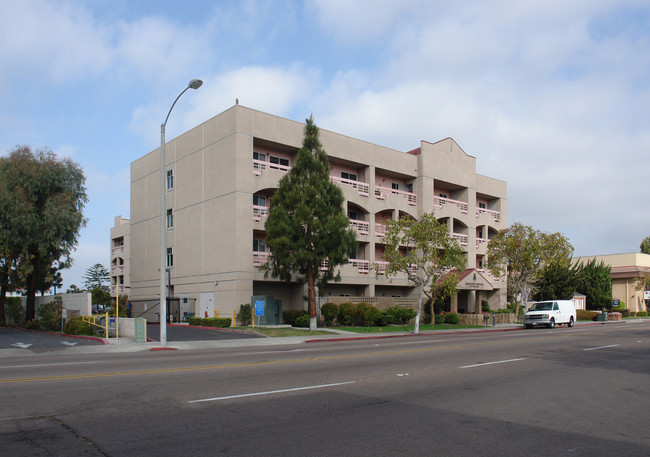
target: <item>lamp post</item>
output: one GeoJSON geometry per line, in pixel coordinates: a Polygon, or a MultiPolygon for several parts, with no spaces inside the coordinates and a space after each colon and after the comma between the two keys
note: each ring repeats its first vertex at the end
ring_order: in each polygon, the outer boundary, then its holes
{"type": "Polygon", "coordinates": [[[199,79],[192,79],[187,86],[177,97],[171,106],[163,124],[161,126],[161,147],[160,194],[160,314],[161,318],[160,325],[160,345],[163,347],[167,345],[167,334],[166,330],[167,312],[167,293],[165,289],[166,249],[166,207],[165,203],[166,185],[165,160],[165,128],[171,112],[179,98],[189,89],[198,89],[204,83],[199,79]]]}

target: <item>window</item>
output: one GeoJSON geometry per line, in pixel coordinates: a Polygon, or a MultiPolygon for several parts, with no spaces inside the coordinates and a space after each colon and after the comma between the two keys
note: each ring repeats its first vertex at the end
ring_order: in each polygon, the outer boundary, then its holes
{"type": "Polygon", "coordinates": [[[258,206],[266,206],[266,197],[264,196],[253,195],[253,205],[258,206]]]}
{"type": "Polygon", "coordinates": [[[479,230],[477,234],[477,237],[481,239],[483,239],[483,230],[479,230]]]}
{"type": "Polygon", "coordinates": [[[256,252],[265,252],[266,250],[265,244],[265,240],[261,239],[254,239],[253,242],[253,251],[256,252]]]}
{"type": "Polygon", "coordinates": [[[410,184],[406,184],[406,186],[407,192],[412,193],[413,193],[413,185],[411,182],[410,184]]]}
{"type": "Polygon", "coordinates": [[[439,197],[446,199],[448,198],[448,195],[444,193],[439,193],[439,197]]]}
{"type": "Polygon", "coordinates": [[[357,213],[356,211],[348,211],[348,218],[352,220],[358,220],[357,213]]]}
{"type": "Polygon", "coordinates": [[[166,187],[168,191],[173,189],[174,185],[174,181],[173,170],[167,170],[166,175],[166,187]]]}
{"type": "Polygon", "coordinates": [[[167,249],[166,262],[166,266],[169,267],[173,267],[173,249],[172,247],[168,247],[167,249]]]}
{"type": "Polygon", "coordinates": [[[169,229],[173,228],[173,210],[171,209],[167,209],[166,218],[167,229],[169,229]]]}
{"type": "Polygon", "coordinates": [[[399,190],[399,184],[397,183],[391,183],[391,186],[392,190],[399,190]]]}
{"type": "Polygon", "coordinates": [[[482,209],[486,209],[486,203],[483,202],[479,202],[478,205],[478,207],[482,209]]]}
{"type": "Polygon", "coordinates": [[[274,164],[278,164],[284,166],[289,166],[289,161],[288,159],[274,156],[269,156],[269,161],[274,164]]]}
{"type": "Polygon", "coordinates": [[[254,160],[266,161],[266,154],[257,152],[253,152],[253,156],[254,160]]]}
{"type": "Polygon", "coordinates": [[[357,181],[357,176],[356,174],[342,171],[341,174],[341,178],[346,179],[353,181],[357,181]]]}

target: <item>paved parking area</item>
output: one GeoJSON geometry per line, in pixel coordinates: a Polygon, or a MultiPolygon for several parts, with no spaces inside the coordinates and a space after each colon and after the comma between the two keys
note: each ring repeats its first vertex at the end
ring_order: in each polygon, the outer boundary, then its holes
{"type": "MultiPolygon", "coordinates": [[[[176,341],[194,341],[217,340],[239,339],[262,338],[265,336],[254,333],[225,328],[200,327],[178,324],[167,324],[167,341],[173,342],[176,341]]],[[[151,341],[160,341],[160,324],[147,324],[147,338],[151,341]]]]}
{"type": "Polygon", "coordinates": [[[75,338],[74,336],[52,333],[0,327],[0,349],[13,349],[22,350],[27,349],[34,352],[54,350],[77,346],[104,345],[102,341],[84,338],[75,338]]]}

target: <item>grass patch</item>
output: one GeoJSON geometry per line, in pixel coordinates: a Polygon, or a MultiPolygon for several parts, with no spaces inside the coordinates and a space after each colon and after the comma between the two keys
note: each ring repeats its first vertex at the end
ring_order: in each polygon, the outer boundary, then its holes
{"type": "MultiPolygon", "coordinates": [[[[338,329],[358,333],[380,333],[403,332],[413,332],[415,326],[411,325],[394,325],[392,326],[388,326],[380,327],[376,326],[368,327],[337,327],[338,329]]],[[[485,326],[468,325],[458,324],[421,324],[419,327],[419,331],[453,329],[472,328],[485,328],[485,326]]]]}
{"type": "Polygon", "coordinates": [[[256,332],[269,337],[280,337],[301,336],[324,335],[330,335],[333,333],[325,330],[309,331],[308,329],[292,328],[280,328],[258,327],[246,326],[248,327],[233,327],[237,329],[256,332]]]}

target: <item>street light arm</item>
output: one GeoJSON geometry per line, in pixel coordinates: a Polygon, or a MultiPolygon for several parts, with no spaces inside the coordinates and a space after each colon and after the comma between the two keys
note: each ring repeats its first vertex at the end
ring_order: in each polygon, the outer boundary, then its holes
{"type": "Polygon", "coordinates": [[[175,105],[182,95],[189,89],[198,89],[203,84],[202,80],[198,79],[192,79],[188,84],[188,85],[176,98],[171,106],[163,124],[162,123],[162,128],[164,128],[175,105]]]}

